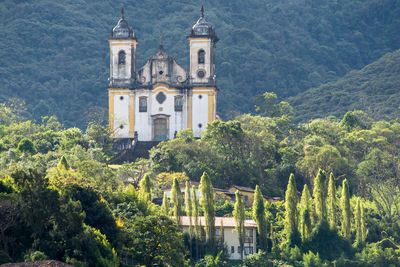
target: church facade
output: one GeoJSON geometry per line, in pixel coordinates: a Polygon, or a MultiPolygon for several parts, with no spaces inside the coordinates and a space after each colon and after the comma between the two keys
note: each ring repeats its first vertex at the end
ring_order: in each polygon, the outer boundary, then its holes
{"type": "Polygon", "coordinates": [[[157,52],[147,60],[143,67],[136,69],[136,55],[138,43],[134,29],[130,27],[124,17],[123,8],[121,18],[116,26],[112,29],[111,36],[108,40],[110,48],[110,73],[108,89],[109,103],[109,123],[113,139],[128,139],[135,138],[139,141],[162,141],[174,138],[177,132],[184,129],[189,129],[193,130],[195,137],[200,137],[208,122],[212,122],[216,117],[216,103],[218,90],[216,85],[215,72],[216,46],[218,38],[212,25],[205,19],[203,6],[200,17],[192,28],[188,37],[190,52],[190,70],[186,70],[175,61],[166,51],[161,44],[157,52]]]}

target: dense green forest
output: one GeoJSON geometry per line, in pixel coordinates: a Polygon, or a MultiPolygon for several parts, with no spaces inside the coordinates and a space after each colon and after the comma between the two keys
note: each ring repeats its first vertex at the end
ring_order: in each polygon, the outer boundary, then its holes
{"type": "Polygon", "coordinates": [[[400,83],[400,50],[396,50],[395,52],[386,54],[384,57],[358,71],[352,71],[338,81],[322,85],[316,88],[310,89],[293,97],[288,100],[294,107],[295,112],[294,116],[297,121],[304,121],[313,118],[332,115],[337,117],[341,117],[349,110],[363,110],[376,119],[391,119],[399,117],[400,96],[398,90],[400,83]]]}
{"type": "MultiPolygon", "coordinates": [[[[232,118],[239,113],[246,113],[253,110],[255,96],[267,91],[275,92],[281,98],[295,95],[308,89],[339,78],[354,69],[359,69],[400,47],[400,3],[396,0],[348,0],[326,1],[304,0],[282,1],[271,0],[227,1],[205,2],[206,17],[215,27],[220,40],[217,49],[217,78],[220,89],[218,111],[223,118],[232,118]]],[[[106,119],[106,89],[108,74],[108,45],[106,40],[120,15],[121,3],[109,0],[97,1],[70,0],[66,1],[41,0],[37,1],[5,0],[0,2],[0,32],[3,37],[0,47],[0,82],[1,102],[7,101],[12,97],[18,97],[27,102],[28,114],[37,119],[44,115],[55,115],[68,127],[76,126],[84,130],[89,121],[106,119]]],[[[151,0],[147,1],[122,1],[125,7],[127,20],[136,32],[140,43],[138,47],[138,66],[144,64],[145,60],[155,52],[158,46],[160,31],[164,37],[164,48],[182,64],[188,67],[188,43],[185,37],[199,16],[200,2],[151,0]]]]}
{"type": "Polygon", "coordinates": [[[293,124],[291,114],[292,109],[286,102],[278,102],[274,93],[264,93],[264,104],[258,107],[259,116],[242,115],[231,121],[210,123],[201,139],[194,139],[191,130],[180,131],[176,139],[161,143],[150,152],[150,158],[115,166],[105,164],[114,154],[107,128],[97,123],[90,123],[85,131],[75,128],[66,128],[53,117],[44,117],[41,122],[34,122],[22,117],[26,113],[23,106],[13,102],[0,105],[0,257],[0,262],[32,261],[46,259],[60,260],[78,266],[124,266],[127,262],[148,266],[159,262],[171,266],[185,266],[189,264],[200,266],[288,266],[398,266],[400,262],[400,198],[399,179],[400,123],[393,121],[375,121],[362,111],[347,112],[341,119],[333,117],[315,119],[305,124],[293,124]],[[227,262],[223,246],[213,243],[212,232],[206,224],[207,240],[196,234],[183,234],[179,227],[179,215],[234,216],[237,221],[253,217],[259,224],[260,252],[241,262],[227,262]],[[232,184],[257,187],[258,200],[253,203],[253,208],[244,209],[238,202],[234,205],[224,200],[214,200],[212,186],[223,188],[232,184]],[[171,191],[172,209],[166,197],[161,207],[152,203],[152,198],[162,198],[162,189],[189,180],[200,181],[201,199],[187,197],[185,201],[194,205],[191,214],[177,188],[171,191]],[[284,201],[273,203],[264,202],[261,195],[284,197],[284,201]],[[194,253],[196,247],[200,253],[194,253]]]}

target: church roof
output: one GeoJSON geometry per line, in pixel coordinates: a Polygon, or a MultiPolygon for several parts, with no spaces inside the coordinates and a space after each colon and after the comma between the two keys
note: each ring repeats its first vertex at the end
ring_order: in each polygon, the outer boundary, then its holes
{"type": "Polygon", "coordinates": [[[116,26],[112,29],[111,34],[111,38],[116,39],[136,39],[135,33],[132,27],[130,27],[124,17],[124,8],[122,8],[121,11],[121,17],[116,26]]]}
{"type": "Polygon", "coordinates": [[[213,38],[215,42],[219,40],[215,33],[215,31],[213,27],[206,19],[204,15],[204,8],[202,5],[201,11],[201,15],[199,19],[197,20],[196,24],[192,27],[191,31],[191,35],[188,37],[209,37],[213,38]]]}

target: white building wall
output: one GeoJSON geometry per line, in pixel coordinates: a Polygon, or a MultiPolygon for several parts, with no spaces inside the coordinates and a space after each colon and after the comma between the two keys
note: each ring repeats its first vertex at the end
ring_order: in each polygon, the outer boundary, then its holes
{"type": "MultiPolygon", "coordinates": [[[[237,231],[235,231],[233,227],[226,227],[225,225],[224,230],[224,242],[227,248],[230,261],[231,260],[239,260],[241,259],[241,255],[239,252],[238,248],[240,245],[237,231]],[[231,249],[232,245],[234,248],[234,253],[231,253],[231,249]]],[[[256,234],[257,228],[245,228],[248,229],[252,229],[253,231],[253,243],[245,243],[244,247],[252,247],[253,251],[253,254],[257,253],[256,252],[256,234]]],[[[183,231],[185,232],[189,232],[189,227],[187,226],[183,226],[183,231]]],[[[243,258],[247,258],[250,254],[246,256],[243,252],[243,258]]],[[[216,229],[219,229],[220,225],[216,225],[216,229]]],[[[194,225],[194,220],[193,223],[194,225]]]]}
{"type": "Polygon", "coordinates": [[[128,137],[129,131],[129,96],[126,94],[115,94],[113,98],[114,104],[114,135],[115,137],[120,138],[128,137]],[[122,125],[122,130],[121,128],[122,125]]]}
{"type": "Polygon", "coordinates": [[[170,90],[166,87],[158,87],[151,90],[141,90],[136,92],[135,97],[135,129],[138,133],[138,141],[153,141],[153,122],[154,116],[161,115],[166,115],[168,118],[169,126],[168,139],[174,139],[175,131],[179,131],[187,127],[185,121],[186,116],[185,107],[186,103],[184,95],[175,90],[170,90]],[[175,96],[179,96],[177,95],[183,96],[183,107],[182,111],[175,111],[175,96]],[[139,112],[139,99],[144,96],[147,97],[147,112],[139,112]],[[159,92],[163,92],[166,97],[165,101],[161,105],[156,99],[156,97],[159,92]]]}
{"type": "Polygon", "coordinates": [[[194,134],[195,137],[200,137],[202,132],[205,130],[208,122],[208,94],[206,93],[200,93],[194,92],[192,98],[192,127],[194,134]]]}

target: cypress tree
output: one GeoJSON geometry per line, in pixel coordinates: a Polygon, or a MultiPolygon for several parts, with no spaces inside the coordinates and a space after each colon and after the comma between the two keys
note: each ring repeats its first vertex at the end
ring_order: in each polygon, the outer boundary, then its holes
{"type": "Polygon", "coordinates": [[[341,224],[342,230],[342,234],[345,238],[350,239],[351,232],[351,218],[350,201],[349,188],[348,184],[347,179],[343,180],[342,192],[342,196],[340,200],[341,201],[342,219],[342,226],[341,224]]]}
{"type": "Polygon", "coordinates": [[[287,188],[285,195],[285,209],[286,207],[285,216],[285,230],[287,234],[288,237],[294,232],[297,230],[297,208],[298,196],[294,174],[292,173],[289,178],[289,180],[287,188]]]}
{"type": "Polygon", "coordinates": [[[199,204],[197,198],[196,189],[194,185],[192,187],[192,205],[194,220],[195,235],[197,239],[200,239],[201,235],[199,225],[199,204]]]}
{"type": "Polygon", "coordinates": [[[182,199],[182,195],[179,184],[179,183],[176,177],[175,179],[174,177],[173,184],[171,191],[171,200],[174,206],[174,210],[173,213],[177,224],[180,225],[180,220],[182,213],[182,204],[183,200],[182,199]]]}
{"type": "Polygon", "coordinates": [[[196,238],[195,239],[196,254],[196,258],[199,258],[199,244],[198,244],[201,239],[201,233],[199,225],[199,204],[197,198],[197,194],[195,186],[193,184],[192,188],[192,192],[191,196],[192,200],[192,215],[194,218],[194,234],[196,238]]]}
{"type": "Polygon", "coordinates": [[[238,232],[240,248],[241,248],[241,259],[243,259],[243,255],[245,236],[245,224],[244,226],[245,218],[245,212],[244,205],[242,201],[240,192],[237,190],[235,194],[236,202],[234,207],[233,214],[236,224],[235,230],[238,232]]]}
{"type": "Polygon", "coordinates": [[[161,213],[165,215],[166,216],[170,215],[169,214],[169,207],[170,209],[169,205],[170,205],[167,195],[166,191],[165,193],[164,191],[162,206],[161,207],[161,213]]]}
{"type": "Polygon", "coordinates": [[[255,189],[255,191],[253,205],[252,212],[253,210],[253,217],[256,222],[257,222],[257,226],[259,235],[259,242],[261,250],[266,251],[267,249],[267,223],[265,213],[264,200],[261,192],[258,185],[257,185],[255,189]]]}
{"type": "Polygon", "coordinates": [[[60,160],[58,164],[57,165],[58,168],[60,169],[69,170],[70,167],[64,155],[63,155],[60,160]]]}
{"type": "Polygon", "coordinates": [[[330,227],[332,230],[336,229],[336,218],[337,214],[336,209],[336,201],[337,203],[336,196],[336,187],[335,185],[333,173],[331,172],[329,181],[328,190],[327,208],[328,212],[328,220],[330,227]]]}
{"type": "Polygon", "coordinates": [[[191,239],[193,236],[192,218],[192,207],[190,190],[189,183],[190,182],[186,181],[185,196],[185,202],[186,214],[189,218],[189,235],[191,239]]]}
{"type": "Polygon", "coordinates": [[[152,192],[151,187],[150,176],[149,174],[145,174],[143,178],[140,182],[139,184],[140,188],[139,193],[139,198],[144,201],[149,202],[153,201],[152,200],[152,192]]]}
{"type": "Polygon", "coordinates": [[[314,188],[313,193],[315,204],[316,214],[319,222],[326,220],[327,216],[326,205],[326,175],[325,171],[324,171],[320,169],[315,179],[314,184],[314,188]]]}
{"type": "Polygon", "coordinates": [[[300,230],[302,238],[302,240],[306,240],[310,237],[312,228],[311,223],[311,219],[310,214],[311,216],[312,205],[311,201],[312,201],[311,197],[310,192],[307,185],[305,184],[303,188],[300,205],[300,210],[301,208],[300,215],[300,219],[301,223],[300,226],[300,230]]]}
{"type": "Polygon", "coordinates": [[[362,242],[362,239],[361,214],[360,200],[361,199],[357,198],[355,212],[354,211],[354,216],[356,235],[356,243],[359,244],[362,242]]]}
{"type": "Polygon", "coordinates": [[[214,190],[209,176],[205,171],[201,178],[199,188],[201,196],[200,203],[203,208],[205,220],[206,234],[206,238],[211,252],[214,253],[215,247],[215,217],[214,194],[214,190]]]}
{"type": "Polygon", "coordinates": [[[366,227],[364,211],[364,207],[362,203],[361,204],[361,227],[362,241],[364,242],[366,239],[368,232],[367,228],[366,227]]]}

